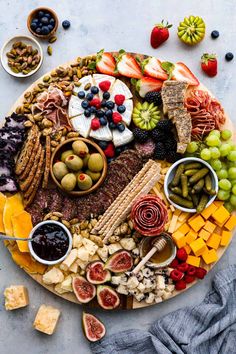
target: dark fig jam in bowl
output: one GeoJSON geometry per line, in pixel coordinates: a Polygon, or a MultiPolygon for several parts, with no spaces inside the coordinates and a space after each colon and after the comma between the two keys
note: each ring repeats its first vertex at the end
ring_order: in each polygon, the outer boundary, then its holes
{"type": "Polygon", "coordinates": [[[52,265],[62,262],[68,255],[72,248],[72,236],[70,232],[65,225],[59,222],[50,220],[48,221],[44,221],[36,225],[32,230],[29,237],[30,241],[28,243],[30,252],[33,258],[37,261],[43,264],[52,265]]]}

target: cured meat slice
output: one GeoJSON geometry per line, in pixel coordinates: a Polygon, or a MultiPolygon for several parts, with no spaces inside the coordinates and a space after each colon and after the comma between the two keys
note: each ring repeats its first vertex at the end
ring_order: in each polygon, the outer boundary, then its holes
{"type": "Polygon", "coordinates": [[[63,210],[62,208],[63,218],[66,220],[70,220],[76,217],[77,217],[77,213],[76,202],[74,198],[71,198],[67,196],[65,196],[63,200],[63,210]]]}
{"type": "Polygon", "coordinates": [[[159,197],[151,195],[147,195],[142,197],[135,201],[132,207],[131,214],[131,218],[133,222],[135,230],[145,236],[156,236],[160,234],[164,229],[164,227],[168,219],[167,209],[165,205],[159,197]]]}
{"type": "Polygon", "coordinates": [[[61,193],[56,189],[52,190],[50,190],[50,202],[48,206],[48,207],[50,210],[51,211],[61,211],[63,207],[63,197],[61,193]]]}

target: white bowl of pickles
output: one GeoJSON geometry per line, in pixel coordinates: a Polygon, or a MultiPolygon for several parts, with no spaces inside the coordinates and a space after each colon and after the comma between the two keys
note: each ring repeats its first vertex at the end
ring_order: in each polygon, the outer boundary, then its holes
{"type": "Polygon", "coordinates": [[[196,213],[200,213],[214,201],[218,192],[218,179],[216,174],[212,167],[205,161],[199,158],[188,157],[179,160],[170,167],[165,177],[164,186],[164,192],[169,202],[176,208],[185,212],[196,213]]]}

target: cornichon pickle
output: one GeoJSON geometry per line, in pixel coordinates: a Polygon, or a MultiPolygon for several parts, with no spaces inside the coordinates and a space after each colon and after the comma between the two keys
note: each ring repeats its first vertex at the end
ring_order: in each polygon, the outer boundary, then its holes
{"type": "Polygon", "coordinates": [[[197,211],[197,213],[201,213],[204,210],[209,199],[209,196],[205,194],[203,194],[200,199],[199,203],[196,209],[197,211]]]}
{"type": "Polygon", "coordinates": [[[191,176],[195,174],[197,171],[198,173],[198,169],[189,169],[187,170],[183,173],[187,176],[191,176]]]}
{"type": "Polygon", "coordinates": [[[169,197],[170,200],[176,204],[177,204],[184,207],[189,208],[193,208],[193,202],[191,201],[174,194],[170,194],[169,197]]]}
{"type": "Polygon", "coordinates": [[[205,187],[207,191],[211,191],[212,187],[212,180],[210,175],[208,173],[205,177],[205,187]]]}
{"type": "Polygon", "coordinates": [[[192,199],[194,207],[197,207],[199,202],[199,195],[195,194],[193,194],[192,197],[192,199]]]}
{"type": "Polygon", "coordinates": [[[204,185],[205,181],[204,183],[204,178],[200,179],[193,187],[192,191],[193,195],[194,193],[198,193],[203,189],[204,185]]]}
{"type": "Polygon", "coordinates": [[[202,168],[202,164],[199,162],[195,162],[191,163],[185,164],[185,170],[194,169],[198,169],[202,168]]]}
{"type": "Polygon", "coordinates": [[[182,189],[179,187],[172,187],[170,188],[173,193],[178,195],[182,196],[182,189]]]}
{"type": "Polygon", "coordinates": [[[213,189],[212,188],[209,192],[205,187],[203,189],[205,193],[212,196],[216,194],[216,191],[213,189]]]}
{"type": "Polygon", "coordinates": [[[177,169],[175,173],[175,175],[172,181],[172,183],[171,183],[173,187],[177,186],[179,183],[181,175],[184,171],[184,164],[180,164],[177,169]]]}
{"type": "Polygon", "coordinates": [[[201,169],[192,176],[190,177],[189,182],[191,184],[193,184],[197,182],[205,176],[209,171],[209,169],[205,167],[201,169]]]}
{"type": "Polygon", "coordinates": [[[182,195],[185,199],[188,195],[188,177],[186,175],[182,174],[181,174],[180,178],[181,182],[182,191],[182,195]]]}

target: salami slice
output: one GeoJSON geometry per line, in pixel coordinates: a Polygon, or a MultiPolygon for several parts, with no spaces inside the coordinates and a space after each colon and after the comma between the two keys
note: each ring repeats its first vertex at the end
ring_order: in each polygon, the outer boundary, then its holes
{"type": "Polygon", "coordinates": [[[135,201],[132,207],[131,214],[131,218],[134,225],[134,229],[140,233],[145,236],[156,236],[163,232],[166,223],[168,219],[167,209],[165,205],[159,197],[151,195],[147,195],[142,197],[135,201]]]}

